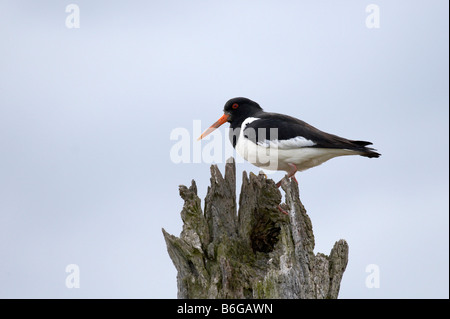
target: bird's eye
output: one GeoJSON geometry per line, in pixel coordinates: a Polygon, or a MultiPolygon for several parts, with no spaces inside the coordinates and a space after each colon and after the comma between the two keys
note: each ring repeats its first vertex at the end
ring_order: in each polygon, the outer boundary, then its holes
{"type": "Polygon", "coordinates": [[[233,109],[236,109],[240,106],[236,103],[234,103],[232,106],[233,109]]]}

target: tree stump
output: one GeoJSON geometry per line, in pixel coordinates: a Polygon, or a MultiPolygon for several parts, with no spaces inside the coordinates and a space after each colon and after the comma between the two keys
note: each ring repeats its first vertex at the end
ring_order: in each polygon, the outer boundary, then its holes
{"type": "Polygon", "coordinates": [[[285,202],[281,205],[288,215],[282,214],[277,208],[281,201],[282,196],[274,181],[263,175],[243,172],[243,181],[239,201],[239,210],[236,201],[236,175],[234,158],[226,163],[224,178],[215,164],[211,166],[211,185],[208,189],[203,212],[194,179],[189,187],[180,185],[179,192],[184,201],[181,217],[184,223],[180,237],[173,236],[162,229],[168,252],[178,272],[177,276],[178,298],[325,298],[337,298],[342,277],[348,261],[348,243],[344,240],[337,241],[328,256],[321,253],[314,254],[314,237],[311,222],[299,198],[299,192],[297,183],[284,178],[281,186],[285,193],[285,202]]]}

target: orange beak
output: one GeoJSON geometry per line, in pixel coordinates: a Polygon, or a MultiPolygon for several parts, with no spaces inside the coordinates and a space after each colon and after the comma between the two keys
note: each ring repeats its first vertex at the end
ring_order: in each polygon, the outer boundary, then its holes
{"type": "Polygon", "coordinates": [[[229,115],[228,114],[224,114],[223,116],[219,118],[219,119],[200,135],[200,137],[196,140],[200,140],[203,138],[208,135],[223,124],[227,122],[229,117],[229,115]]]}

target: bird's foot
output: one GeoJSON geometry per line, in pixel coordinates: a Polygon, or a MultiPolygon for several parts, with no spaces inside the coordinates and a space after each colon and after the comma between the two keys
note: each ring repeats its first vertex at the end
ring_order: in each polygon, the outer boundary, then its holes
{"type": "MultiPolygon", "coordinates": [[[[280,180],[280,181],[276,183],[277,188],[279,188],[281,185],[283,179],[280,180]]],[[[292,176],[292,178],[296,183],[297,185],[298,183],[298,182],[295,176],[292,176]]]]}
{"type": "Polygon", "coordinates": [[[288,211],[287,213],[282,207],[281,209],[281,205],[278,205],[277,208],[280,212],[286,215],[288,215],[288,211]]]}

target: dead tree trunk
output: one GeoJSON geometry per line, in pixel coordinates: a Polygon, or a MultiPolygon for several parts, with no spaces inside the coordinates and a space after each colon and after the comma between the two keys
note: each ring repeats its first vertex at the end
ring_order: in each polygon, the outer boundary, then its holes
{"type": "Polygon", "coordinates": [[[194,180],[190,187],[180,186],[179,191],[185,202],[181,214],[183,229],[179,238],[169,234],[163,229],[169,255],[177,270],[178,298],[338,298],[340,283],[348,261],[348,246],[345,240],[337,241],[328,256],[322,253],[314,254],[314,238],[311,222],[299,198],[298,185],[293,181],[283,179],[282,188],[285,192],[285,202],[281,205],[289,214],[284,216],[277,208],[281,201],[281,194],[274,181],[261,174],[257,176],[251,173],[249,177],[244,171],[238,213],[236,199],[236,176],[234,159],[230,160],[226,165],[224,178],[215,164],[211,166],[211,184],[206,195],[203,213],[194,180]]]}

